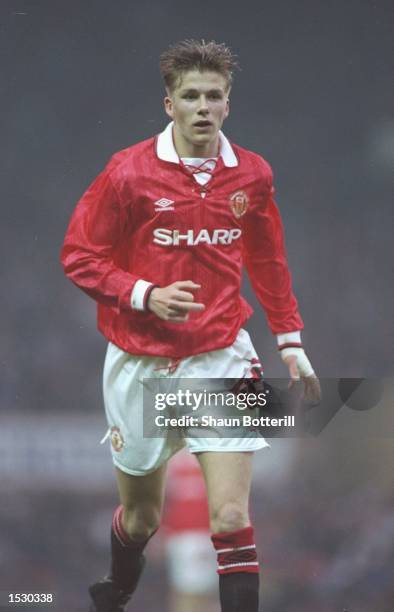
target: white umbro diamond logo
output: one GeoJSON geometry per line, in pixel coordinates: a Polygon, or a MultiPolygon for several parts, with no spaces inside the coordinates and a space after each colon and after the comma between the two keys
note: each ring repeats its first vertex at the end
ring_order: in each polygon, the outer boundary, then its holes
{"type": "Polygon", "coordinates": [[[174,210],[174,207],[172,206],[175,202],[169,199],[165,198],[160,198],[160,199],[154,202],[155,210],[155,211],[170,210],[174,210]]]}

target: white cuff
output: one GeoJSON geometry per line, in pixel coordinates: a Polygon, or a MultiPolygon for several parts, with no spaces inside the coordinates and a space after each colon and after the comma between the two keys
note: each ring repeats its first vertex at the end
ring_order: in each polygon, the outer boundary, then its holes
{"type": "Polygon", "coordinates": [[[301,343],[301,332],[299,331],[295,331],[293,332],[288,332],[280,334],[277,334],[277,342],[278,346],[285,344],[292,343],[301,343]]]}
{"type": "Polygon", "coordinates": [[[146,310],[145,297],[147,290],[154,284],[141,279],[136,281],[131,294],[131,306],[133,310],[143,311],[146,310]]]}
{"type": "Polygon", "coordinates": [[[308,377],[314,375],[314,371],[312,366],[305,352],[302,348],[287,348],[280,351],[282,360],[285,361],[286,357],[295,356],[297,360],[297,365],[300,375],[304,377],[308,377]]]}

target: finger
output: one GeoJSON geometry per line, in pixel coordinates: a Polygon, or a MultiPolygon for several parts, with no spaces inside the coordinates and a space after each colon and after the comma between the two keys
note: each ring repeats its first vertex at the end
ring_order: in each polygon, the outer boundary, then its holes
{"type": "Polygon", "coordinates": [[[169,313],[168,318],[167,320],[173,322],[185,322],[188,320],[189,316],[187,313],[182,315],[183,314],[175,313],[169,313]]]}
{"type": "Polygon", "coordinates": [[[185,291],[177,291],[175,296],[174,296],[176,300],[189,302],[194,301],[194,295],[185,291]]]}
{"type": "Polygon", "coordinates": [[[190,280],[186,280],[188,281],[178,281],[174,284],[176,285],[177,289],[187,289],[196,290],[202,287],[198,284],[190,280]]]}
{"type": "Polygon", "coordinates": [[[304,392],[305,400],[309,403],[313,405],[318,405],[321,400],[321,389],[319,379],[314,375],[306,377],[303,377],[304,388],[304,392]]]}
{"type": "Polygon", "coordinates": [[[169,304],[169,310],[177,313],[181,313],[193,311],[198,312],[196,311],[201,311],[205,309],[205,305],[201,303],[189,302],[178,302],[174,301],[169,304]]]}

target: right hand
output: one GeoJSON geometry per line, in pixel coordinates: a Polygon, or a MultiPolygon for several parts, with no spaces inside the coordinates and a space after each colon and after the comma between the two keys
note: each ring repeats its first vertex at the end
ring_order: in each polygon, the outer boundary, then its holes
{"type": "Polygon", "coordinates": [[[188,321],[190,312],[198,312],[205,309],[205,304],[194,302],[194,296],[192,292],[201,288],[201,286],[189,280],[187,281],[177,281],[163,288],[158,287],[153,289],[149,297],[147,308],[158,317],[163,320],[180,323],[188,321]]]}

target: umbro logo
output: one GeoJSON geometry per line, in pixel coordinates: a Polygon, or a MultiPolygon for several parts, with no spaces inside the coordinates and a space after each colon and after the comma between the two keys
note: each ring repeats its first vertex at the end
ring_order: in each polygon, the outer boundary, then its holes
{"type": "Polygon", "coordinates": [[[169,199],[165,198],[160,198],[160,199],[154,202],[155,209],[156,213],[164,210],[174,210],[174,206],[173,205],[175,202],[169,199]]]}

